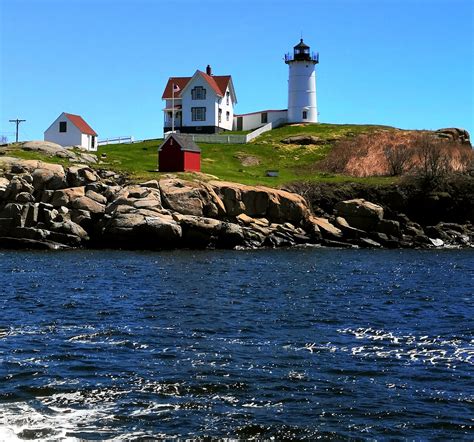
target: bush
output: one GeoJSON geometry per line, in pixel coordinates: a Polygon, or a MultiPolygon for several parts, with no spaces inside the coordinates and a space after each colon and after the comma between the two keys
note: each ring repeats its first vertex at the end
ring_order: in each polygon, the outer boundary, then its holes
{"type": "Polygon", "coordinates": [[[395,176],[402,175],[408,171],[411,167],[411,162],[413,155],[413,149],[405,144],[400,144],[396,145],[389,145],[384,148],[385,159],[386,159],[388,166],[390,176],[395,176]]]}
{"type": "Polygon", "coordinates": [[[416,155],[417,163],[415,169],[415,173],[426,187],[436,187],[452,170],[451,160],[446,149],[446,143],[427,134],[422,134],[414,139],[413,147],[416,155]]]}

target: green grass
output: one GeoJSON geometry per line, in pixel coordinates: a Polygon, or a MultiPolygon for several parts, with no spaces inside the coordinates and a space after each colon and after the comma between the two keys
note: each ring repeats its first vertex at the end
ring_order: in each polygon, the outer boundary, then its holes
{"type": "MultiPolygon", "coordinates": [[[[68,159],[55,156],[47,156],[39,152],[35,151],[29,151],[23,150],[19,147],[13,146],[8,149],[5,153],[5,156],[14,157],[26,160],[37,160],[55,164],[59,164],[64,166],[68,166],[72,164],[68,159]]],[[[1,163],[2,156],[0,156],[0,161],[1,163]]]]}
{"type": "Polygon", "coordinates": [[[114,144],[99,146],[97,154],[100,160],[98,167],[105,168],[109,168],[116,171],[129,174],[132,179],[137,180],[145,180],[157,178],[159,174],[156,172],[157,166],[158,148],[164,140],[161,139],[156,139],[130,144],[114,144]],[[104,153],[107,158],[101,158],[104,153]]]}
{"type": "MultiPolygon", "coordinates": [[[[310,124],[299,126],[284,126],[263,134],[249,144],[210,144],[198,143],[202,151],[201,164],[202,172],[223,180],[252,185],[263,185],[275,187],[298,181],[315,182],[361,182],[369,184],[391,184],[397,180],[391,177],[378,177],[356,178],[348,176],[324,173],[317,170],[317,162],[326,157],[337,139],[383,129],[392,129],[384,126],[358,125],[310,124]],[[285,144],[280,141],[288,136],[306,134],[318,137],[321,141],[319,145],[302,146],[285,144]],[[278,170],[278,177],[266,177],[266,170],[278,170]]],[[[165,174],[157,172],[157,150],[163,139],[156,139],[137,143],[100,146],[97,153],[99,163],[90,167],[110,169],[126,174],[135,182],[162,178],[165,174]]],[[[36,152],[29,152],[13,147],[5,154],[25,159],[33,159],[56,163],[66,166],[70,164],[68,160],[56,157],[46,157],[36,152]]],[[[202,174],[176,173],[177,176],[186,179],[201,179],[212,178],[202,174]]]]}
{"type": "MultiPolygon", "coordinates": [[[[382,126],[353,125],[312,124],[301,126],[285,126],[263,134],[250,144],[212,144],[198,143],[202,151],[201,168],[203,173],[218,177],[219,179],[253,185],[279,186],[296,181],[352,182],[364,182],[374,184],[388,184],[394,182],[394,177],[378,177],[358,178],[317,172],[316,163],[325,157],[330,150],[335,139],[387,128],[382,126]],[[291,135],[299,135],[308,134],[319,137],[322,141],[322,145],[300,146],[282,144],[281,140],[291,135]],[[278,170],[278,177],[266,177],[266,170],[278,170]],[[248,158],[255,164],[243,165],[248,158]]],[[[99,159],[104,152],[108,157],[98,166],[127,173],[135,181],[161,178],[164,174],[157,173],[157,150],[162,141],[158,139],[138,143],[101,146],[98,151],[99,159]]],[[[189,178],[196,175],[176,173],[177,176],[189,178]]]]}

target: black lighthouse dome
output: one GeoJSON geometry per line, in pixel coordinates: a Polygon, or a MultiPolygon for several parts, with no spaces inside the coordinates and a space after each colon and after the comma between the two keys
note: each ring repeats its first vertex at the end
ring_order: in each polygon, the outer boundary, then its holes
{"type": "Polygon", "coordinates": [[[297,60],[307,60],[309,61],[311,59],[310,54],[310,47],[304,43],[303,39],[301,38],[299,43],[298,44],[294,46],[294,59],[297,60]]]}
{"type": "Polygon", "coordinates": [[[316,64],[319,62],[319,55],[316,53],[311,53],[310,48],[307,44],[306,45],[301,37],[299,44],[294,46],[293,54],[289,54],[289,53],[285,55],[285,63],[289,64],[295,61],[310,61],[316,64]]]}

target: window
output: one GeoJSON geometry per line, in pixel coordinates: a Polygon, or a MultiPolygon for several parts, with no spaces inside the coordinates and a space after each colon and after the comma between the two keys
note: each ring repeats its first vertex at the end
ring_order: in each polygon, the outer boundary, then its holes
{"type": "Polygon", "coordinates": [[[205,121],[206,119],[206,108],[204,107],[192,107],[191,109],[192,117],[192,121],[205,121]]]}
{"type": "Polygon", "coordinates": [[[303,119],[307,119],[307,111],[303,111],[302,113],[302,117],[303,119]]]}
{"type": "Polygon", "coordinates": [[[230,119],[230,113],[228,110],[226,113],[226,121],[229,121],[230,119]]]}
{"type": "Polygon", "coordinates": [[[59,132],[67,132],[67,122],[59,122],[59,132]]]}
{"type": "Polygon", "coordinates": [[[222,119],[222,110],[220,107],[218,110],[218,122],[220,123],[222,119]]]}
{"type": "Polygon", "coordinates": [[[206,89],[201,86],[195,86],[191,91],[192,99],[195,100],[201,100],[206,99],[206,89]]]}
{"type": "Polygon", "coordinates": [[[230,92],[228,90],[226,93],[226,104],[229,105],[230,96],[230,92]]]}
{"type": "Polygon", "coordinates": [[[261,123],[266,124],[268,123],[268,117],[267,112],[262,112],[261,115],[261,123]]]}

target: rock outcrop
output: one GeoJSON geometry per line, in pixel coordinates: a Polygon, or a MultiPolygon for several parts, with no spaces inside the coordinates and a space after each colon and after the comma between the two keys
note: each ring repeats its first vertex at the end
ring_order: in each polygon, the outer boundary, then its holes
{"type": "Polygon", "coordinates": [[[86,165],[74,165],[65,169],[61,166],[38,161],[29,161],[3,157],[0,162],[0,247],[54,249],[73,247],[96,247],[153,249],[176,248],[230,248],[283,247],[301,244],[319,244],[332,247],[438,247],[447,245],[468,246],[472,243],[474,232],[471,224],[440,223],[423,227],[400,213],[387,212],[383,207],[360,198],[336,201],[329,214],[318,208],[310,209],[303,196],[283,190],[219,181],[193,182],[176,179],[153,180],[139,184],[126,184],[120,176],[111,171],[95,170],[86,165]]]}

